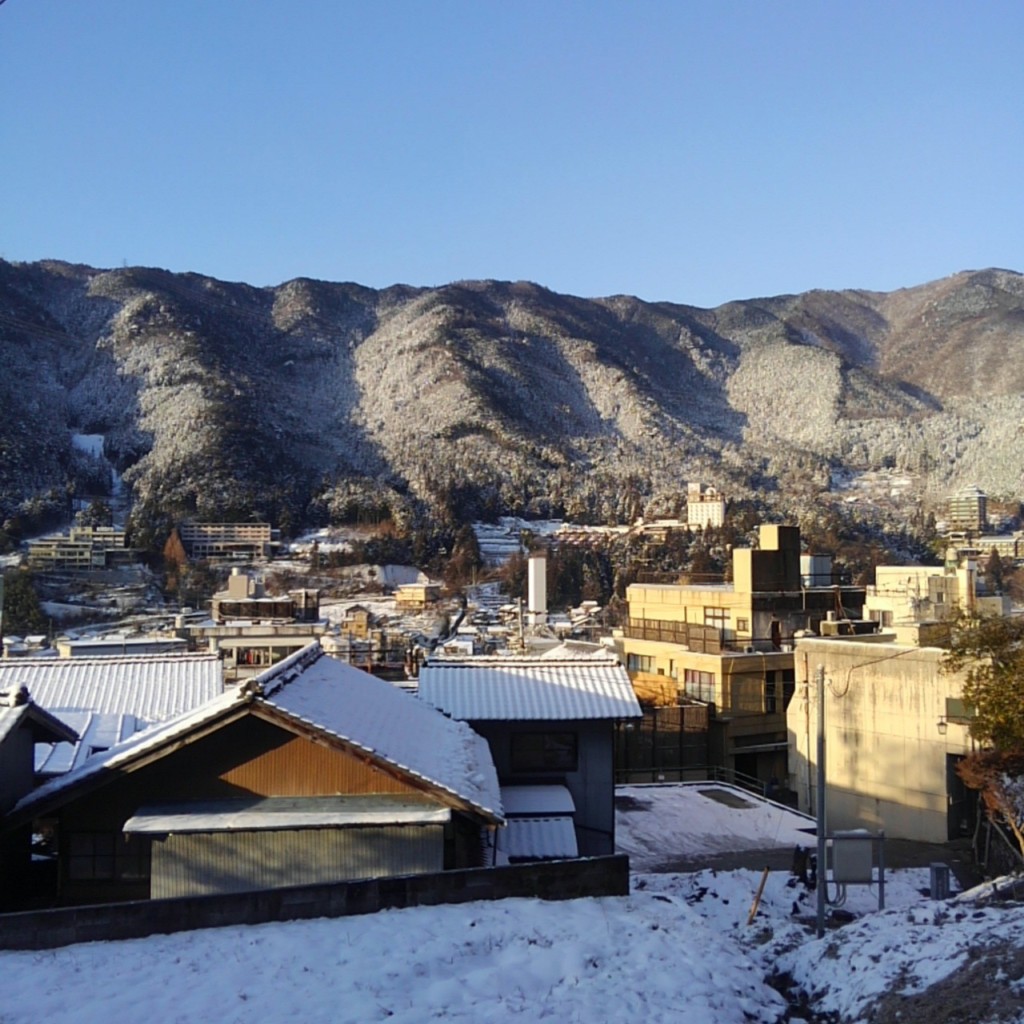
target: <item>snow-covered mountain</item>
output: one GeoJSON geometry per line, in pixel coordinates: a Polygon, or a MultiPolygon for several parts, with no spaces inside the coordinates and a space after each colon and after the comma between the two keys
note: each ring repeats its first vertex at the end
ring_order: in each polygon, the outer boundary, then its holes
{"type": "Polygon", "coordinates": [[[625,297],[585,300],[523,282],[460,282],[436,288],[381,289],[300,279],[269,289],[140,267],[104,271],[56,262],[0,264],[0,517],[44,500],[60,501],[83,468],[70,440],[73,432],[101,434],[135,501],[135,524],[158,532],[176,514],[270,519],[285,526],[383,509],[400,519],[424,513],[474,519],[497,511],[602,519],[669,507],[689,477],[717,483],[730,492],[817,501],[840,471],[895,470],[915,475],[917,493],[937,495],[955,484],[974,482],[995,494],[1019,494],[1024,448],[1015,442],[1024,416],[1024,277],[1011,271],[964,272],[934,283],[891,293],[826,292],[733,302],[711,310],[625,297]]]}

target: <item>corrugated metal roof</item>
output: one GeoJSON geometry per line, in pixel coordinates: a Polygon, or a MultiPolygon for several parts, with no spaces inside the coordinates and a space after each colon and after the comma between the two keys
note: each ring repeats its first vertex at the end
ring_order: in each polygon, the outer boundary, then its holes
{"type": "Polygon", "coordinates": [[[124,833],[153,834],[180,834],[193,832],[248,831],[354,826],[443,824],[451,819],[451,810],[430,801],[372,796],[291,799],[273,798],[253,801],[237,800],[201,802],[189,804],[142,807],[124,826],[124,833]]]}
{"type": "Polygon", "coordinates": [[[500,840],[501,845],[510,860],[533,860],[577,858],[578,849],[573,820],[569,817],[558,816],[535,818],[509,818],[500,840]]]}
{"type": "Polygon", "coordinates": [[[611,719],[640,718],[642,713],[627,673],[622,666],[614,662],[582,661],[559,662],[534,659],[502,659],[478,658],[459,662],[452,661],[428,662],[419,672],[419,698],[459,720],[469,721],[513,720],[518,721],[611,719]]]}
{"type": "Polygon", "coordinates": [[[48,777],[64,773],[80,766],[90,757],[114,747],[147,727],[147,723],[131,715],[74,710],[61,711],[61,719],[79,734],[78,743],[63,742],[54,744],[37,743],[35,747],[35,770],[38,776],[48,777]]]}
{"type": "Polygon", "coordinates": [[[0,660],[0,691],[26,686],[34,702],[59,717],[61,711],[73,709],[104,713],[132,715],[148,723],[163,722],[199,706],[223,691],[222,665],[216,655],[180,655],[130,657],[18,659],[0,660]]]}
{"type": "Polygon", "coordinates": [[[575,811],[575,804],[569,789],[560,785],[526,785],[524,786],[502,786],[501,793],[504,808],[507,816],[538,815],[542,816],[563,815],[572,815],[575,811]]]}

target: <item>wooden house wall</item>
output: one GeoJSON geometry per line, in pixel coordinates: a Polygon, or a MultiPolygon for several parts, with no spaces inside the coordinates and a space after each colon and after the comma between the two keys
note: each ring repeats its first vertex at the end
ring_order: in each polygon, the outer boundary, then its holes
{"type": "Polygon", "coordinates": [[[73,904],[149,897],[149,880],[89,881],[70,879],[68,869],[71,835],[81,833],[121,835],[124,824],[143,805],[261,797],[295,797],[370,794],[422,794],[423,790],[370,765],[363,756],[338,750],[291,733],[271,723],[250,715],[74,800],[56,812],[60,861],[59,902],[73,904]]]}

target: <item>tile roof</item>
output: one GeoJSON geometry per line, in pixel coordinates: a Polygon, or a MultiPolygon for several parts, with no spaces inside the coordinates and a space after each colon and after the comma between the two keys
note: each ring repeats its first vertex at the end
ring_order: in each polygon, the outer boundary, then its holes
{"type": "Polygon", "coordinates": [[[641,717],[642,712],[625,669],[615,661],[580,660],[563,662],[538,659],[493,658],[482,657],[460,661],[446,660],[426,663],[419,672],[419,698],[457,719],[468,721],[612,720],[641,717]]]}
{"type": "Polygon", "coordinates": [[[129,657],[65,658],[27,658],[0,660],[0,691],[26,686],[34,702],[55,714],[71,709],[132,715],[148,723],[162,722],[198,706],[223,691],[222,666],[216,654],[186,655],[179,654],[129,657]]]}
{"type": "Polygon", "coordinates": [[[355,745],[501,819],[502,805],[493,760],[487,742],[464,723],[450,719],[422,701],[387,682],[323,654],[319,645],[313,645],[259,677],[266,703],[355,745]],[[302,668],[289,679],[288,663],[295,660],[302,668]]]}
{"type": "Polygon", "coordinates": [[[246,712],[248,706],[261,707],[335,737],[463,801],[499,824],[504,821],[496,771],[487,742],[464,723],[454,721],[412,696],[379,679],[323,654],[316,642],[248,681],[243,687],[225,693],[176,718],[150,728],[89,759],[75,769],[39,787],[21,801],[16,809],[21,814],[106,770],[126,766],[222,716],[246,712]]]}
{"type": "Polygon", "coordinates": [[[0,700],[0,744],[24,720],[28,720],[35,731],[37,743],[48,743],[59,739],[69,741],[76,735],[73,727],[62,719],[58,719],[31,701],[17,704],[7,704],[0,700]]]}

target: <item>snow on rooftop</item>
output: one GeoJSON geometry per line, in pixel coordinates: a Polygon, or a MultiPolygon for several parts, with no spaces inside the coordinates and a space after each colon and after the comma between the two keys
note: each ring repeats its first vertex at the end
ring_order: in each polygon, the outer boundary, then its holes
{"type": "Polygon", "coordinates": [[[496,771],[487,742],[463,723],[454,721],[391,684],[324,655],[315,642],[247,682],[245,686],[210,699],[200,707],[140,733],[91,758],[63,776],[41,786],[18,804],[20,812],[97,772],[127,765],[135,758],[255,699],[368,752],[446,791],[501,822],[503,815],[496,771]]]}
{"type": "Polygon", "coordinates": [[[42,777],[59,775],[81,766],[88,758],[118,745],[148,727],[148,723],[130,714],[97,712],[85,710],[69,709],[60,711],[60,720],[72,728],[80,736],[77,743],[63,742],[52,744],[36,743],[35,748],[35,772],[42,777]]]}
{"type": "Polygon", "coordinates": [[[815,820],[811,817],[731,785],[714,782],[694,782],[616,786],[616,836],[618,850],[629,854],[632,868],[639,871],[653,871],[688,858],[754,850],[792,849],[796,846],[813,847],[816,842],[815,820]]]}
{"type": "Polygon", "coordinates": [[[457,719],[468,721],[503,720],[555,720],[560,721],[638,718],[642,714],[631,683],[623,667],[612,660],[590,660],[552,661],[535,658],[527,659],[478,657],[462,661],[448,660],[428,661],[419,672],[419,697],[457,719]]]}
{"type": "Polygon", "coordinates": [[[134,716],[150,723],[165,721],[202,704],[223,691],[222,665],[215,654],[146,656],[79,658],[23,658],[0,661],[0,691],[26,685],[34,702],[61,717],[59,712],[73,709],[134,716]]]}
{"type": "Polygon", "coordinates": [[[313,645],[257,678],[264,687],[266,702],[381,757],[399,767],[446,790],[501,819],[502,814],[500,793],[493,761],[487,742],[463,723],[452,720],[418,699],[387,682],[323,654],[318,645],[313,645]],[[302,666],[301,671],[285,682],[292,661],[302,666]]]}

